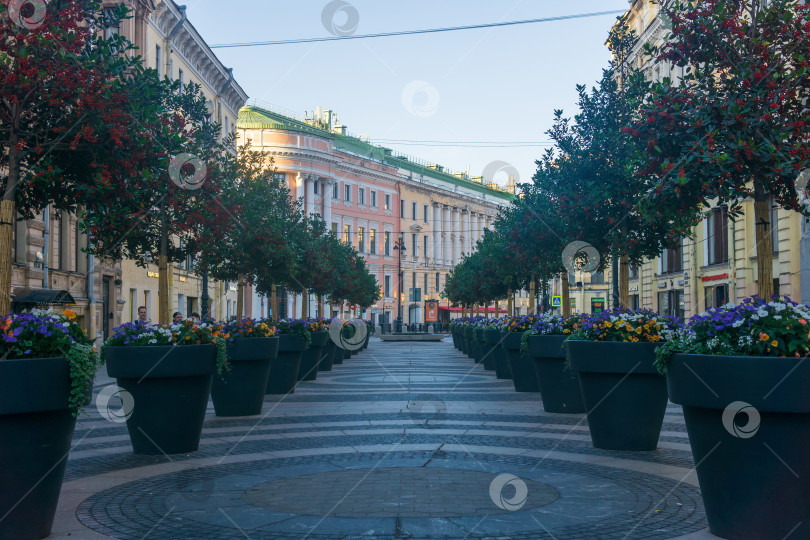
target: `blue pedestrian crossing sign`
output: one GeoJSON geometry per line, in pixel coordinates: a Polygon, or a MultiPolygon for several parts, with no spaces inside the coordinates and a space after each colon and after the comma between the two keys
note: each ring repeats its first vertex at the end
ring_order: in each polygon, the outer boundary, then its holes
{"type": "Polygon", "coordinates": [[[562,297],[560,296],[552,296],[551,306],[554,307],[562,307],[562,297]]]}

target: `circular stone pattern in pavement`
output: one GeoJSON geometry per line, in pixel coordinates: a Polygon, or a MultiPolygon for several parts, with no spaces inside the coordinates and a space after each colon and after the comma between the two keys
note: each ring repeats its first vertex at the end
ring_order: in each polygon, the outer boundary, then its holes
{"type": "MultiPolygon", "coordinates": [[[[327,472],[279,479],[261,484],[245,492],[243,499],[251,505],[273,511],[300,515],[348,517],[425,517],[438,515],[453,516],[482,516],[509,513],[507,508],[500,509],[493,501],[490,491],[495,476],[491,473],[465,470],[405,467],[392,468],[360,469],[327,472]],[[291,493],[307,493],[306,502],[297,497],[290,497],[291,493]]],[[[557,490],[545,484],[529,480],[517,480],[527,487],[527,496],[521,509],[529,510],[550,504],[559,498],[557,490]]],[[[507,485],[494,496],[509,500],[515,498],[517,488],[513,485],[507,485]]]]}

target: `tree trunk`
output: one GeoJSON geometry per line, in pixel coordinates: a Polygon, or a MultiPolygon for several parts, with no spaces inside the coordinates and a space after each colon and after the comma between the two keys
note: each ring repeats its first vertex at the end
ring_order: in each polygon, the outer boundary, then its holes
{"type": "Polygon", "coordinates": [[[629,258],[627,254],[622,254],[619,260],[619,302],[621,307],[629,308],[629,264],[629,258]]]}
{"type": "Polygon", "coordinates": [[[275,323],[278,319],[278,304],[277,287],[274,283],[271,287],[271,320],[275,323]]]}
{"type": "Polygon", "coordinates": [[[535,274],[533,273],[531,277],[531,280],[529,288],[529,314],[536,314],[536,287],[535,274]]]}
{"type": "Polygon", "coordinates": [[[161,204],[161,232],[158,267],[159,277],[159,284],[158,299],[159,303],[158,316],[158,322],[162,325],[168,325],[170,321],[169,293],[168,242],[168,221],[165,209],[165,200],[161,204]]]}
{"type": "Polygon", "coordinates": [[[770,302],[773,292],[773,274],[772,269],[773,261],[772,228],[778,225],[770,223],[771,217],[770,199],[764,186],[759,182],[754,180],[755,193],[754,204],[758,276],[758,296],[770,302]]]}
{"type": "Polygon", "coordinates": [[[305,319],[309,317],[309,296],[308,292],[305,288],[302,294],[302,301],[301,318],[305,319]]]}
{"type": "Polygon", "coordinates": [[[12,248],[13,225],[15,215],[15,204],[14,200],[4,200],[0,204],[0,316],[3,316],[11,312],[10,300],[11,286],[12,248]]]}
{"type": "Polygon", "coordinates": [[[485,303],[484,311],[484,315],[488,320],[489,316],[489,302],[487,302],[488,303],[485,303]]]}
{"type": "Polygon", "coordinates": [[[244,307],[244,284],[245,280],[244,275],[245,274],[239,273],[237,279],[237,295],[236,318],[237,321],[241,321],[244,317],[243,313],[244,307]]]}
{"type": "Polygon", "coordinates": [[[324,303],[323,296],[319,294],[318,296],[317,294],[317,314],[318,318],[324,319],[324,303]]]}
{"type": "Polygon", "coordinates": [[[564,271],[561,275],[562,293],[561,292],[562,302],[562,312],[563,316],[567,317],[571,315],[571,307],[569,290],[568,273],[564,271]]]}
{"type": "Polygon", "coordinates": [[[508,290],[507,305],[507,311],[509,317],[514,316],[514,295],[513,291],[510,289],[508,290]]]}

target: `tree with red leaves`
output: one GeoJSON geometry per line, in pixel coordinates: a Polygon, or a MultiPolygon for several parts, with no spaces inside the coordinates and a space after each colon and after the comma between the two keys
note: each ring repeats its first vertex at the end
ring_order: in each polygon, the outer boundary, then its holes
{"type": "Polygon", "coordinates": [[[671,20],[671,32],[663,46],[646,51],[660,61],[684,69],[684,77],[678,81],[666,80],[654,86],[652,95],[644,104],[635,123],[625,131],[646,143],[649,160],[642,172],[655,182],[643,207],[648,215],[671,222],[675,231],[687,235],[710,203],[727,204],[732,217],[740,214],[743,200],[754,198],[759,296],[769,299],[773,293],[770,206],[771,199],[787,209],[806,212],[801,206],[795,180],[810,166],[810,109],[807,105],[810,94],[810,4],[796,0],[771,0],[765,7],[760,0],[704,0],[695,4],[677,1],[662,6],[662,14],[671,20]]]}
{"type": "Polygon", "coordinates": [[[108,25],[115,25],[126,14],[122,6],[105,15],[97,2],[89,0],[64,0],[49,2],[29,2],[18,9],[17,3],[0,2],[0,164],[0,313],[10,312],[12,230],[15,219],[30,219],[49,204],[54,208],[74,212],[85,202],[87,193],[111,182],[110,171],[132,171],[143,142],[134,136],[132,113],[138,110],[128,80],[140,72],[140,60],[124,53],[133,47],[122,37],[116,35],[104,40],[97,31],[108,25]]]}

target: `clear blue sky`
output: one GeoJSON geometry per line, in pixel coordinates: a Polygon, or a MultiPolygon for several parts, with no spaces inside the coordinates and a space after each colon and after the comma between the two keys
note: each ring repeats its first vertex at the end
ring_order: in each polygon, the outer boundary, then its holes
{"type": "MultiPolygon", "coordinates": [[[[458,170],[479,176],[490,162],[498,160],[513,164],[523,181],[530,180],[543,147],[466,148],[462,147],[413,146],[384,142],[379,139],[462,141],[546,141],[555,108],[574,114],[576,83],[593,84],[610,59],[604,43],[615,16],[607,15],[592,18],[433,34],[330,42],[214,50],[226,66],[233,68],[236,79],[250,97],[302,114],[319,106],[334,110],[351,133],[368,135],[371,141],[458,170]]],[[[356,9],[357,21],[348,21],[347,11],[339,11],[333,19],[338,31],[347,24],[357,22],[356,34],[455,26],[627,9],[628,0],[583,0],[576,2],[541,0],[411,0],[405,3],[386,0],[345,0],[356,9]]],[[[226,4],[219,0],[186,0],[189,18],[209,44],[279,40],[330,36],[321,19],[327,0],[237,0],[226,4]]],[[[503,172],[495,180],[505,180],[503,172]]]]}

